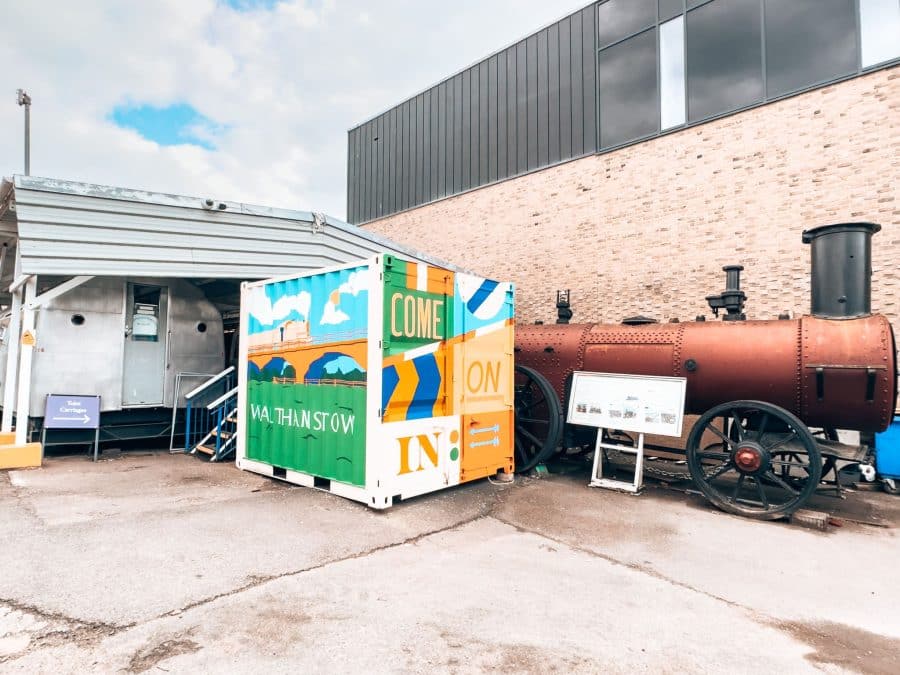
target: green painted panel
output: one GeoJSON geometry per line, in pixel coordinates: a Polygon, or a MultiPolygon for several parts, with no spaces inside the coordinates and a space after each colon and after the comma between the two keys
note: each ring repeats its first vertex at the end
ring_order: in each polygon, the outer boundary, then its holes
{"type": "Polygon", "coordinates": [[[247,388],[247,457],[264,463],[358,486],[365,485],[366,386],[286,383],[248,379],[247,388]]]}
{"type": "Polygon", "coordinates": [[[402,353],[420,346],[444,340],[453,335],[453,298],[443,294],[420,291],[409,287],[410,281],[408,263],[385,255],[384,273],[384,319],[383,352],[385,356],[402,353]]]}

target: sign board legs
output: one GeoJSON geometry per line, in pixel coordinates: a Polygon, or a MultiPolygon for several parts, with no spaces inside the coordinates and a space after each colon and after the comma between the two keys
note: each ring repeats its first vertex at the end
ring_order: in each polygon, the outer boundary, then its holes
{"type": "Polygon", "coordinates": [[[603,443],[603,428],[598,428],[591,479],[589,486],[620,490],[635,494],[639,493],[642,489],[644,450],[644,433],[639,434],[636,448],[613,444],[603,443]],[[635,467],[633,482],[622,481],[603,477],[603,449],[608,449],[635,454],[635,467]]]}
{"type": "MultiPolygon", "coordinates": [[[[93,460],[94,462],[98,461],[99,443],[99,426],[95,430],[93,449],[93,460]]],[[[43,465],[44,454],[46,445],[46,438],[47,430],[44,426],[41,433],[41,460],[43,465]]]]}

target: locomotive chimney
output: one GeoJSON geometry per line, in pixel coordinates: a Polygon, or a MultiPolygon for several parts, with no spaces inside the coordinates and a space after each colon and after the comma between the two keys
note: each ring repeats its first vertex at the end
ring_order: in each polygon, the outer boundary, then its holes
{"type": "Polygon", "coordinates": [[[570,290],[566,290],[565,292],[558,290],[556,307],[558,313],[557,324],[568,324],[573,316],[573,311],[570,304],[570,290]]]}
{"type": "Polygon", "coordinates": [[[881,230],[881,226],[873,223],[844,223],[813,228],[802,233],[803,244],[811,244],[811,312],[813,316],[832,319],[855,318],[871,314],[871,237],[881,230]]]}
{"type": "Polygon", "coordinates": [[[741,265],[729,265],[722,268],[726,273],[726,289],[719,295],[706,296],[706,299],[715,316],[719,315],[719,309],[725,309],[727,313],[722,317],[724,321],[745,321],[747,316],[743,312],[746,295],[740,288],[740,272],[745,268],[741,265]]]}

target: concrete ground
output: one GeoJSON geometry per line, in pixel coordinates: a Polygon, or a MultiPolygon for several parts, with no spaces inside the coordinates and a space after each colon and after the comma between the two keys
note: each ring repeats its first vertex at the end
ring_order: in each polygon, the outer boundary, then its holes
{"type": "Polygon", "coordinates": [[[518,480],[510,486],[483,481],[405,502],[382,514],[326,493],[291,486],[224,466],[162,452],[123,455],[94,464],[79,457],[50,459],[42,469],[0,474],[0,671],[5,672],[511,672],[643,672],[788,673],[812,671],[900,673],[900,497],[860,490],[844,501],[824,498],[843,525],[822,533],[786,524],[750,521],[719,512],[695,495],[652,487],[638,497],[586,487],[587,471],[518,480]]]}

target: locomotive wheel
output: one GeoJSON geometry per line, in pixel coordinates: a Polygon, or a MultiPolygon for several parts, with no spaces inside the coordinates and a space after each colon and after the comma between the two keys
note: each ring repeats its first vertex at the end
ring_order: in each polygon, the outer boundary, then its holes
{"type": "Polygon", "coordinates": [[[821,478],[822,462],[815,440],[805,425],[793,414],[772,404],[759,401],[736,401],[713,407],[698,419],[688,439],[686,452],[691,475],[698,488],[716,507],[733,514],[765,520],[773,520],[787,517],[802,505],[814,492],[821,478]],[[710,445],[703,445],[705,437],[715,439],[710,445]]]}
{"type": "Polygon", "coordinates": [[[536,371],[518,364],[515,368],[515,469],[517,473],[527,472],[554,454],[560,442],[563,430],[561,404],[549,381],[536,371]]]}

